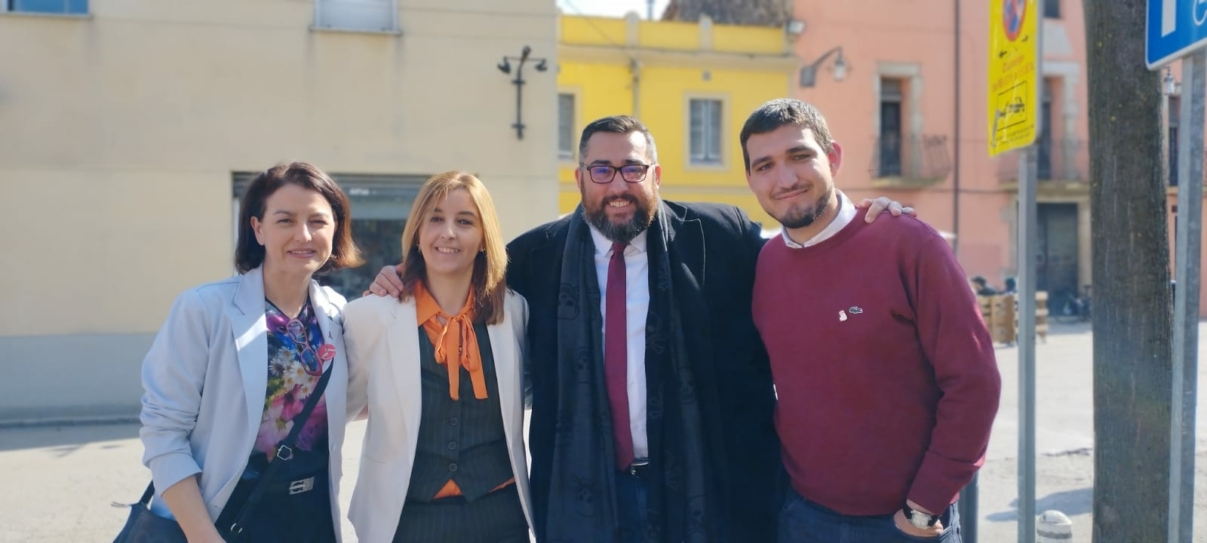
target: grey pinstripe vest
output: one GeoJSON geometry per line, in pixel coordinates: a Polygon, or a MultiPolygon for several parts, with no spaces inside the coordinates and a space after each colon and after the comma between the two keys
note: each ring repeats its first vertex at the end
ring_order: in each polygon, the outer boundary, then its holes
{"type": "Polygon", "coordinates": [[[487,399],[476,400],[468,372],[461,368],[459,402],[449,396],[447,368],[435,361],[435,349],[422,326],[418,327],[422,388],[422,410],[415,461],[407,497],[408,501],[429,502],[451,477],[467,499],[472,500],[488,494],[494,488],[513,477],[502,419],[495,368],[487,326],[479,323],[475,326],[487,389],[487,399]]]}

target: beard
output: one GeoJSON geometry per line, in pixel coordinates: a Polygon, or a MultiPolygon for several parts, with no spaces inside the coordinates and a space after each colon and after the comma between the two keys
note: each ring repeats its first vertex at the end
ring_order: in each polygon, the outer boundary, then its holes
{"type": "Polygon", "coordinates": [[[819,197],[813,206],[804,208],[791,208],[780,216],[774,217],[785,229],[795,229],[807,227],[811,225],[826,212],[833,190],[831,188],[824,191],[819,197]]]}
{"type": "Polygon", "coordinates": [[[601,232],[608,240],[619,243],[627,243],[649,227],[652,222],[657,198],[639,198],[635,196],[626,194],[605,199],[597,206],[589,206],[584,202],[584,212],[587,222],[601,232]],[[634,212],[630,219],[621,223],[614,222],[608,218],[606,211],[608,204],[616,200],[625,200],[633,204],[634,212]]]}

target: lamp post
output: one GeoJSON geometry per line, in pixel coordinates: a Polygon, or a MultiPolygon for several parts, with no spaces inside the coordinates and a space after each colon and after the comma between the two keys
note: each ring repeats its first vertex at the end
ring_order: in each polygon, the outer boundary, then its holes
{"type": "Polygon", "coordinates": [[[800,86],[808,88],[814,87],[816,82],[816,72],[827,59],[831,56],[837,54],[833,68],[833,76],[836,81],[840,82],[844,79],[847,66],[843,55],[842,46],[836,46],[826,52],[813,62],[801,68],[800,75],[800,86]]]}
{"type": "Polygon", "coordinates": [[[522,87],[526,82],[523,78],[523,68],[525,63],[531,60],[538,63],[533,67],[539,72],[545,72],[547,68],[547,62],[546,58],[531,57],[531,47],[524,45],[520,57],[504,56],[502,61],[496,66],[503,74],[510,74],[512,69],[510,60],[518,61],[515,76],[510,82],[516,86],[516,122],[511,125],[516,131],[518,139],[522,140],[525,125],[522,121],[522,87]]]}

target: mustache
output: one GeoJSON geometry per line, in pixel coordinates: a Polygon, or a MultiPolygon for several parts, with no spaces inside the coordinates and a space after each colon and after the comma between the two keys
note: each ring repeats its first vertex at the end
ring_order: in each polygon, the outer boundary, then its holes
{"type": "Polygon", "coordinates": [[[772,196],[776,198],[780,197],[786,194],[802,190],[809,189],[808,185],[801,184],[797,184],[788,188],[775,191],[772,196]]]}
{"type": "Polygon", "coordinates": [[[626,201],[635,205],[638,204],[636,198],[630,195],[618,195],[614,196],[608,197],[601,201],[601,205],[606,206],[612,202],[618,200],[622,200],[626,201]]]}

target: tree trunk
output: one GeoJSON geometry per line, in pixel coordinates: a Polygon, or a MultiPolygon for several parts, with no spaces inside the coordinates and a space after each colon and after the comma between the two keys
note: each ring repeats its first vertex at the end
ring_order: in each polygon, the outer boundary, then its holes
{"type": "Polygon", "coordinates": [[[1098,542],[1161,542],[1167,540],[1171,406],[1172,308],[1166,202],[1162,176],[1159,75],[1144,66],[1146,0],[1086,0],[1084,5],[1087,43],[1093,298],[1093,348],[1095,468],[1093,541],[1098,542]]]}

